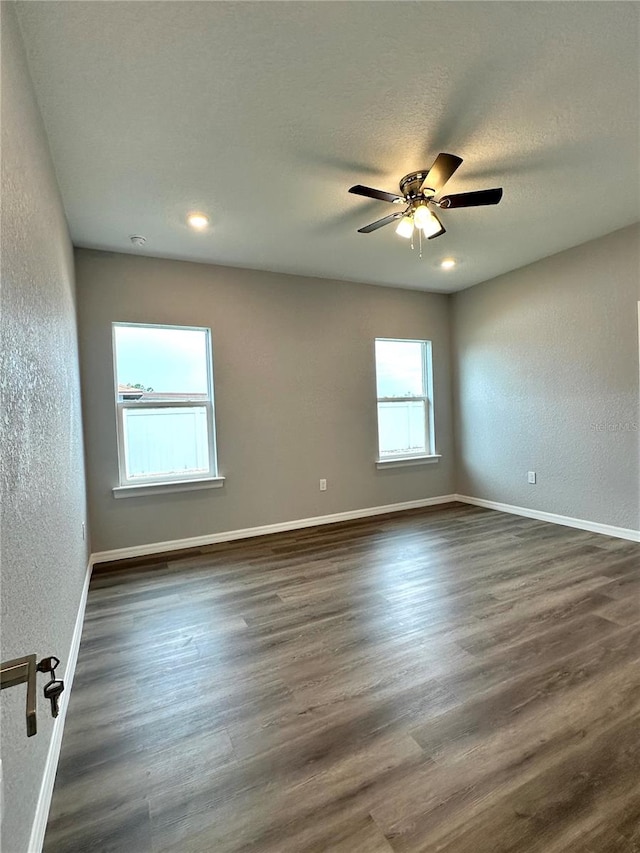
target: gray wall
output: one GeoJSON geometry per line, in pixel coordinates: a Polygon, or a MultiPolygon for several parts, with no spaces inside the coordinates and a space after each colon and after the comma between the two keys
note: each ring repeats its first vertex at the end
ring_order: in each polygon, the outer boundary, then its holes
{"type": "Polygon", "coordinates": [[[441,495],[453,492],[452,432],[448,298],[443,295],[78,249],[76,263],[89,496],[94,552],[171,540],[441,495]],[[206,325],[212,328],[219,464],[226,481],[222,489],[114,500],[111,490],[117,483],[117,453],[113,390],[111,328],[112,321],[206,325]],[[439,463],[380,471],[374,465],[377,443],[374,358],[375,336],[424,338],[433,340],[437,451],[444,455],[439,463]],[[328,491],[319,493],[318,479],[328,478],[328,491]]]}
{"type": "Polygon", "coordinates": [[[640,515],[638,344],[638,301],[640,297],[640,226],[632,226],[456,294],[453,300],[458,493],[638,530],[640,515]],[[527,485],[527,470],[537,471],[538,484],[527,485]]]}
{"type": "MultiPolygon", "coordinates": [[[[1,403],[2,417],[1,528],[2,590],[2,660],[35,652],[39,657],[54,652],[66,663],[89,557],[80,530],[86,511],[74,297],[73,256],[48,147],[25,62],[22,44],[12,4],[2,3],[2,292],[1,403]]],[[[27,847],[54,722],[41,693],[44,679],[38,676],[38,735],[27,740],[25,729],[25,686],[4,690],[1,695],[4,796],[2,847],[3,853],[23,853],[27,847]]]]}

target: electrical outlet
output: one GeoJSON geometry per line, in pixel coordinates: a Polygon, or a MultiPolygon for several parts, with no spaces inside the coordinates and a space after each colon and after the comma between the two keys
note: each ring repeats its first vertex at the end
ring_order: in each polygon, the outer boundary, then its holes
{"type": "Polygon", "coordinates": [[[528,474],[528,483],[531,484],[536,484],[536,472],[534,471],[529,471],[528,474]]]}
{"type": "Polygon", "coordinates": [[[320,491],[326,491],[327,489],[327,480],[325,479],[320,479],[319,484],[320,491]]]}

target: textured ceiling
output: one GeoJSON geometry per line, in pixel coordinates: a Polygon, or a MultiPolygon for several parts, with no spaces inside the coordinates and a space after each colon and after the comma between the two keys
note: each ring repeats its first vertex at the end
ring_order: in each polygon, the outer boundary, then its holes
{"type": "Polygon", "coordinates": [[[79,246],[433,290],[457,290],[629,224],[640,219],[639,4],[630,2],[63,2],[18,2],[21,26],[73,238],[79,246]],[[497,207],[443,211],[447,234],[427,244],[422,261],[391,226],[366,236],[356,229],[397,209],[346,193],[355,182],[395,191],[403,174],[429,166],[440,150],[458,154],[465,161],[445,189],[453,193],[503,185],[505,198],[497,207]],[[213,225],[206,233],[194,233],[184,224],[187,211],[205,210],[213,225]],[[454,272],[441,271],[438,263],[449,255],[459,260],[454,272]],[[144,250],[132,248],[130,234],[146,235],[144,250]]]}

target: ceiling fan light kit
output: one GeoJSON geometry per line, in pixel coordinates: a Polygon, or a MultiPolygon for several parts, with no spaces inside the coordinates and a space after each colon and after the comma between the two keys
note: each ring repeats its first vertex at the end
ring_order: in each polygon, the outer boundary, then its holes
{"type": "Polygon", "coordinates": [[[502,197],[502,188],[496,188],[444,196],[439,199],[435,198],[463,161],[455,155],[440,152],[430,169],[411,173],[403,177],[399,185],[401,195],[356,184],[348,192],[366,197],[395,204],[406,203],[406,208],[358,229],[358,233],[370,233],[394,221],[400,220],[395,230],[398,235],[405,238],[412,238],[415,229],[419,230],[420,244],[423,234],[428,240],[445,234],[446,230],[431,207],[444,210],[498,204],[502,197]]]}

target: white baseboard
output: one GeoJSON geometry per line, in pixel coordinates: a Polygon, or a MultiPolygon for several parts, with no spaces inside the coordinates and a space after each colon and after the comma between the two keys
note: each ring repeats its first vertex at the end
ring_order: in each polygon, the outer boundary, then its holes
{"type": "Polygon", "coordinates": [[[618,527],[576,518],[502,503],[463,495],[453,495],[453,499],[461,502],[499,511],[584,530],[640,543],[640,531],[632,529],[618,527]]]}
{"type": "Polygon", "coordinates": [[[212,544],[323,525],[430,506],[439,504],[450,503],[457,499],[454,494],[348,511],[322,516],[306,518],[255,527],[227,531],[195,537],[154,543],[93,553],[91,557],[91,564],[101,563],[199,547],[212,544]]]}
{"type": "Polygon", "coordinates": [[[640,541],[640,531],[617,527],[561,515],[458,494],[450,494],[423,499],[294,520],[267,525],[226,531],[195,537],[152,543],[92,553],[90,565],[200,547],[224,542],[352,520],[458,501],[500,511],[633,541],[640,541]]]}
{"type": "Polygon", "coordinates": [[[41,785],[28,849],[29,853],[41,853],[45,835],[62,742],[66,714],[78,656],[82,632],[92,566],[90,559],[87,569],[70,648],[64,672],[65,690],[61,698],[59,714],[54,723],[43,777],[41,785]]]}

